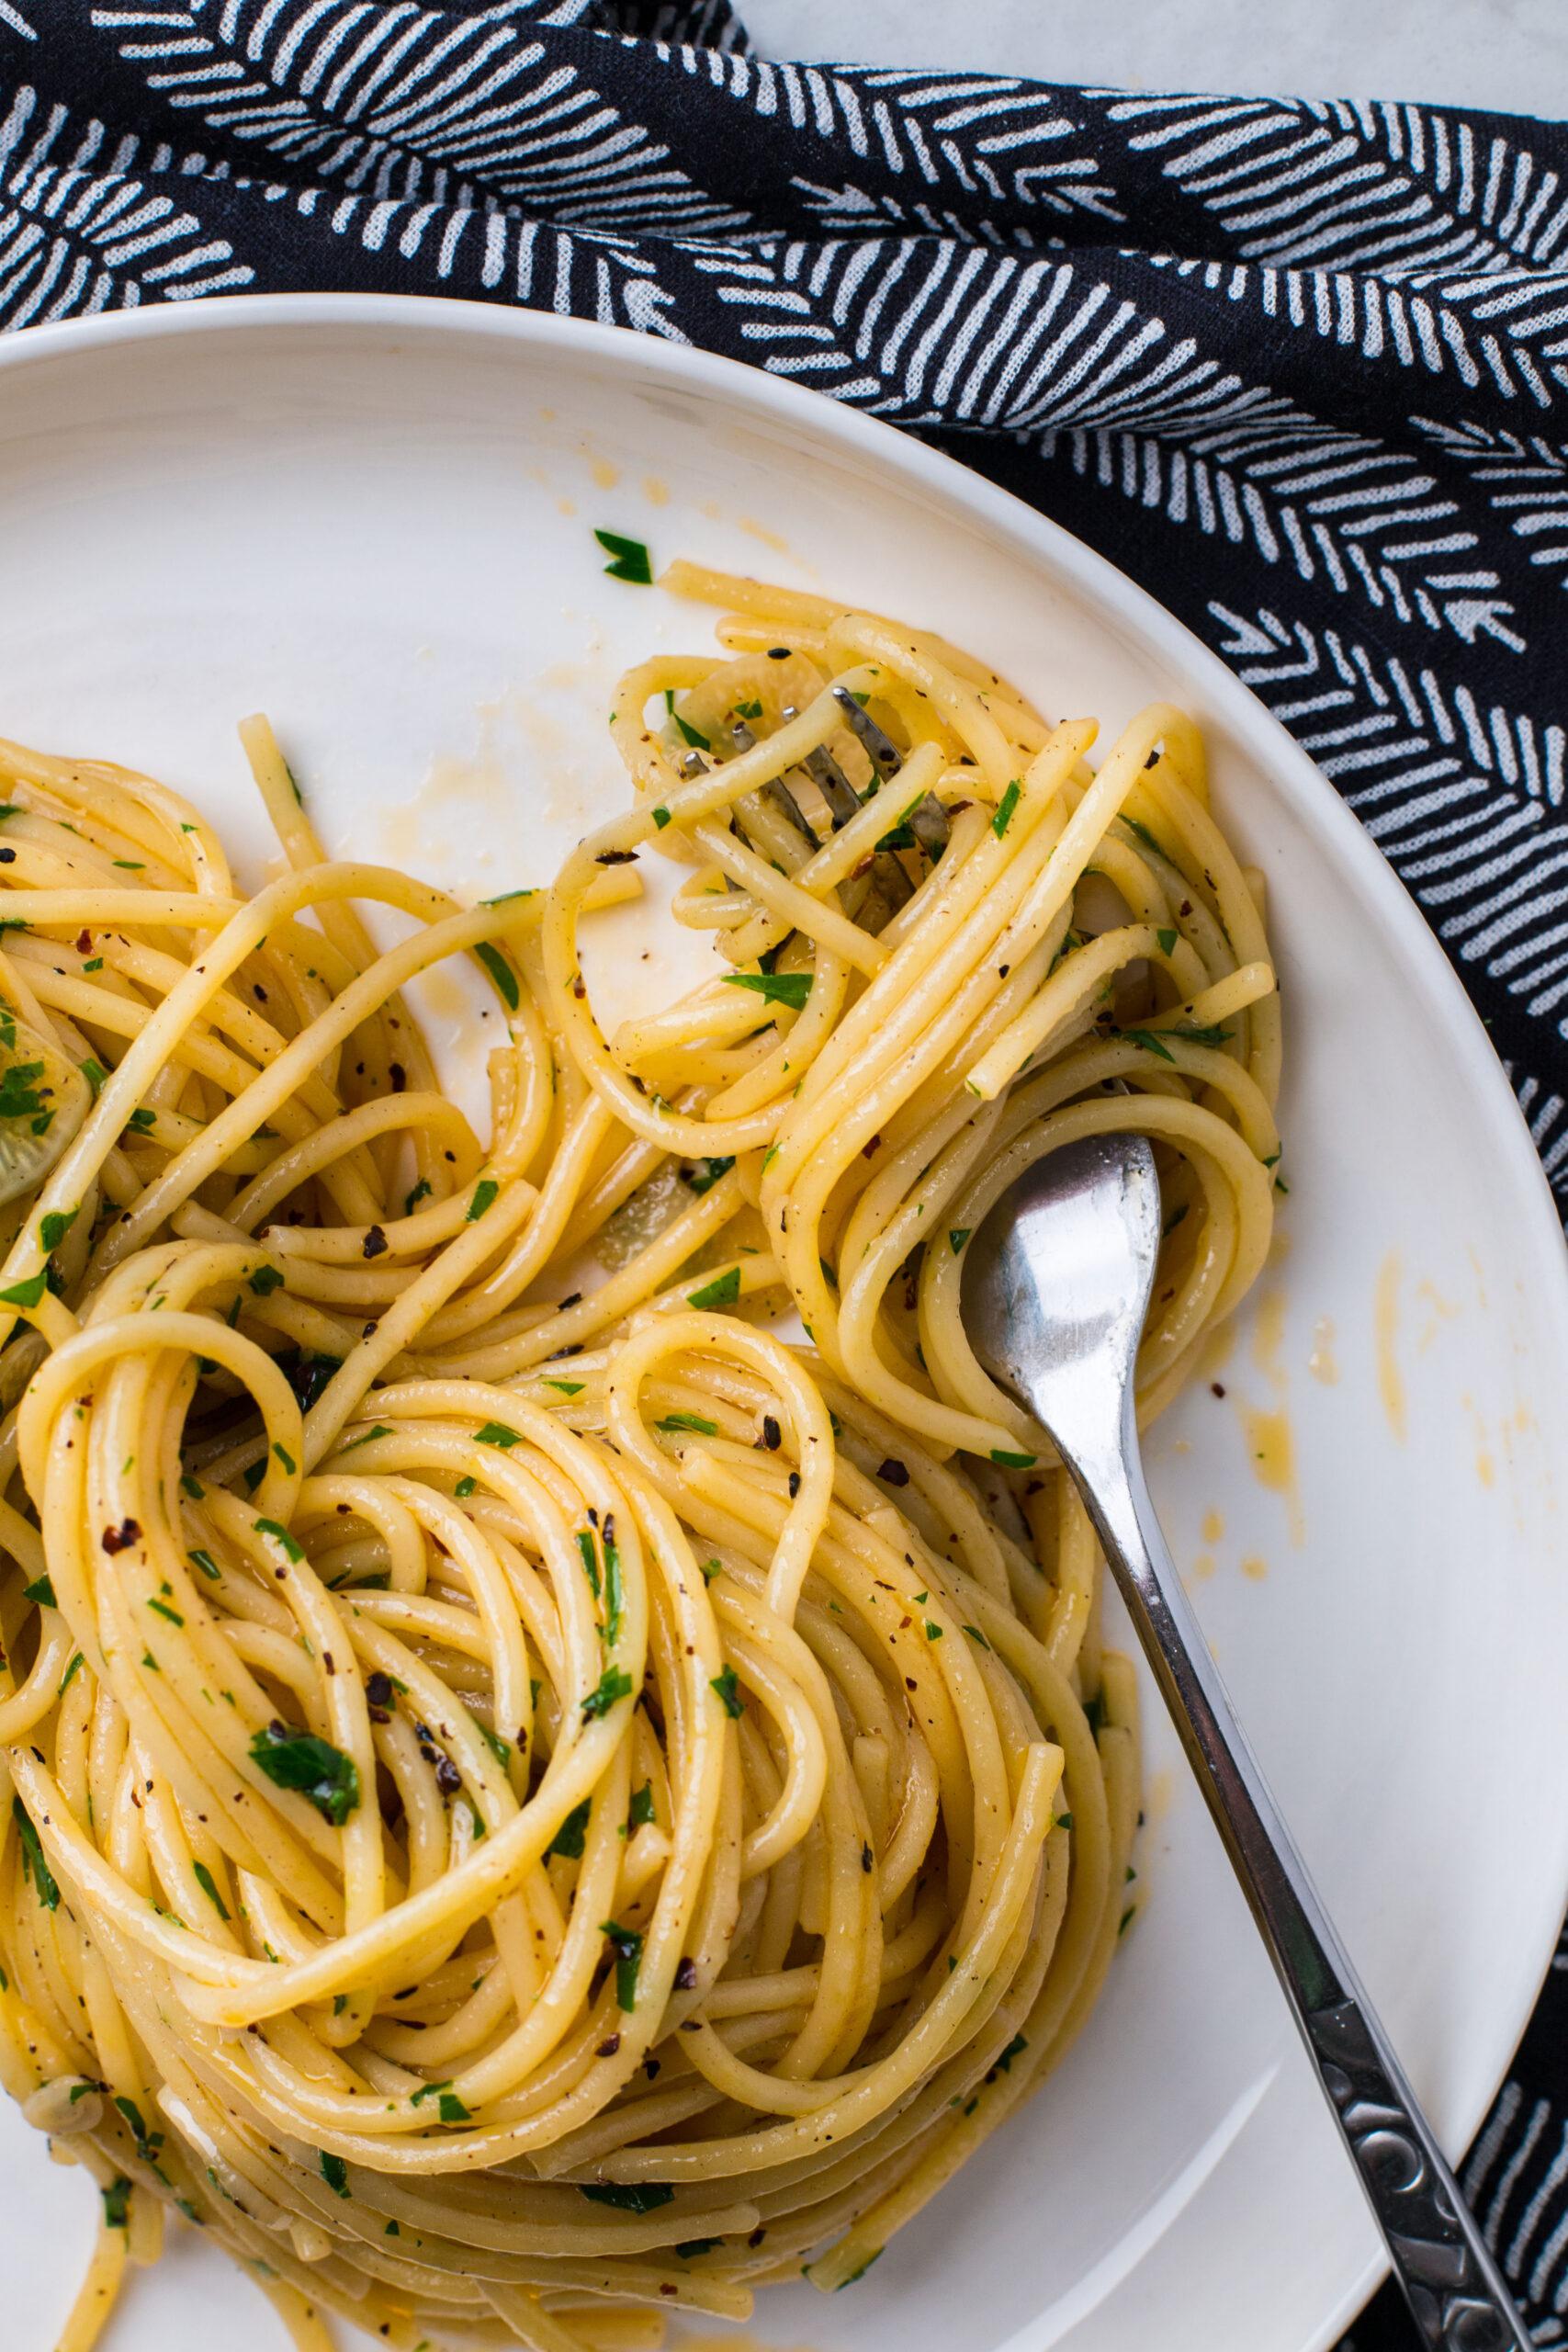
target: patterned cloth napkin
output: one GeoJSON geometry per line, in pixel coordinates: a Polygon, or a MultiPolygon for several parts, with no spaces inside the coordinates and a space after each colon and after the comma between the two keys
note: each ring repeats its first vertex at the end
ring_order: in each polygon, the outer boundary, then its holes
{"type": "MultiPolygon", "coordinates": [[[[1412,890],[1489,1025],[1558,1195],[1568,1203],[1568,127],[1444,107],[1089,91],[948,72],[799,66],[758,61],[723,0],[0,0],[0,323],[10,329],[143,302],[254,290],[360,288],[543,307],[723,351],[914,430],[1019,494],[1111,558],[1215,648],[1314,757],[1412,890]]],[[[1568,2333],[1568,1996],[1555,1971],[1465,2179],[1543,2346],[1568,2333]]],[[[1346,2344],[1367,2352],[1415,2344],[1402,2308],[1386,2290],[1346,2344]]]]}

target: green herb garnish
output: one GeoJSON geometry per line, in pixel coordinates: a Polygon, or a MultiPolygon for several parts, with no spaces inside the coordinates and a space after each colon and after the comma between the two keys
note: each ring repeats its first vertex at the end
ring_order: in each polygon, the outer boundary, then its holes
{"type": "Polygon", "coordinates": [[[697,1162],[689,1173],[684,1173],[684,1182],[697,1194],[702,1195],[735,1166],[735,1160],[732,1157],[708,1157],[697,1162]]]}
{"type": "Polygon", "coordinates": [[[494,1446],[504,1451],[521,1442],[520,1433],[506,1425],[491,1420],[485,1423],[475,1434],[475,1442],[494,1446]]]}
{"type": "Polygon", "coordinates": [[[592,1800],[586,1798],[566,1815],[545,1851],[545,1860],[556,1854],[571,1860],[581,1859],[584,1851],[585,1837],[592,1800]]]}
{"type": "Polygon", "coordinates": [[[584,1723],[605,1716],[615,1703],[631,1695],[633,1686],[629,1675],[620,1668],[610,1667],[605,1668],[596,1688],[581,1702],[581,1716],[584,1723]]]}
{"type": "Polygon", "coordinates": [[[1005,835],[1021,795],[1021,781],[1016,778],[1010,781],[991,821],[991,829],[998,840],[1005,835]]]}
{"type": "Polygon", "coordinates": [[[642,1932],[612,1920],[602,1923],[602,1930],[615,1953],[616,1965],[616,1997],[619,2009],[629,2014],[635,2010],[637,1984],[644,1940],[642,1932]]]}
{"type": "Polygon", "coordinates": [[[633,584],[651,585],[653,577],[649,549],[645,543],[607,531],[595,528],[593,535],[598,543],[614,560],[604,567],[606,575],[633,584]]]}
{"type": "Polygon", "coordinates": [[[760,994],[767,1003],[781,1003],[797,1012],[804,1008],[811,990],[814,975],[804,972],[786,973],[729,974],[725,976],[726,984],[737,986],[760,994]]]}
{"type": "Polygon", "coordinates": [[[740,1269],[737,1266],[732,1266],[710,1283],[688,1295],[687,1303],[695,1309],[715,1309],[737,1302],[740,1293],[740,1269]]]}
{"type": "Polygon", "coordinates": [[[197,1860],[193,1864],[193,1872],[198,1885],[224,1921],[229,1921],[231,1915],[223,1902],[211,1873],[203,1862],[197,1860]]]}
{"type": "Polygon", "coordinates": [[[520,994],[516,978],[511,967],[497,948],[489,942],[481,941],[475,944],[472,953],[484,967],[501,996],[510,1011],[515,1012],[519,1007],[520,994]]]}
{"type": "Polygon", "coordinates": [[[709,1686],[720,1699],[727,1713],[732,1719],[739,1719],[745,1713],[744,1702],[739,1691],[737,1676],[733,1667],[727,1665],[718,1676],[711,1679],[709,1686]]]}
{"type": "Polygon", "coordinates": [[[39,1835],[19,1796],[14,1796],[12,1810],[21,1846],[24,1877],[30,1877],[40,1903],[51,1912],[59,1908],[61,1890],[45,1857],[39,1835]]]}
{"type": "Polygon", "coordinates": [[[579,2184],[580,2191],[589,2200],[620,2211],[639,2214],[658,2210],[674,2199],[674,2188],[665,2184],[647,2183],[628,2184],[595,2183],[579,2184]]]}
{"type": "Polygon", "coordinates": [[[336,1747],[309,1733],[298,1731],[276,1720],[256,1732],[249,1748],[252,1760],[278,1787],[303,1794],[332,1825],[341,1828],[361,1802],[360,1778],[354,1761],[336,1747]]]}

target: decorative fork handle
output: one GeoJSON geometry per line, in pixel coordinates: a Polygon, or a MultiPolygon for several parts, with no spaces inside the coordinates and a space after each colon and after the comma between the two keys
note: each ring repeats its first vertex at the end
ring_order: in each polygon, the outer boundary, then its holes
{"type": "Polygon", "coordinates": [[[1093,1521],[1172,1717],[1240,1881],[1387,2245],[1391,2266],[1430,2352],[1534,2352],[1533,2342],[1317,1894],[1233,1710],[1163,1538],[1143,1476],[1129,1395],[1119,1447],[1080,1447],[1074,1456],[1058,1424],[1053,1432],[1093,1521]]]}

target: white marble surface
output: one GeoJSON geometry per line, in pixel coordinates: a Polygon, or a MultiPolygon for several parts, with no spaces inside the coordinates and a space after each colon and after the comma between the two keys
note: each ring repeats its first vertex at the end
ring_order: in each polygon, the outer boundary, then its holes
{"type": "Polygon", "coordinates": [[[1094,85],[1445,102],[1563,119],[1568,116],[1568,0],[735,0],[759,51],[772,57],[969,68],[1094,85]]]}

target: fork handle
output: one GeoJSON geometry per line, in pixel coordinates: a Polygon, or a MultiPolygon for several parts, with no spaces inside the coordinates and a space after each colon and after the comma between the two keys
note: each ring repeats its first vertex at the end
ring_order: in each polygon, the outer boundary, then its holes
{"type": "Polygon", "coordinates": [[[1056,1430],[1058,1445],[1096,1528],[1162,1693],[1262,1935],[1388,2248],[1390,2261],[1424,2343],[1435,2352],[1534,2352],[1533,2342],[1315,1890],[1239,1724],[1169,1554],[1143,1477],[1129,1394],[1120,1449],[1071,1459],[1056,1430]]]}

